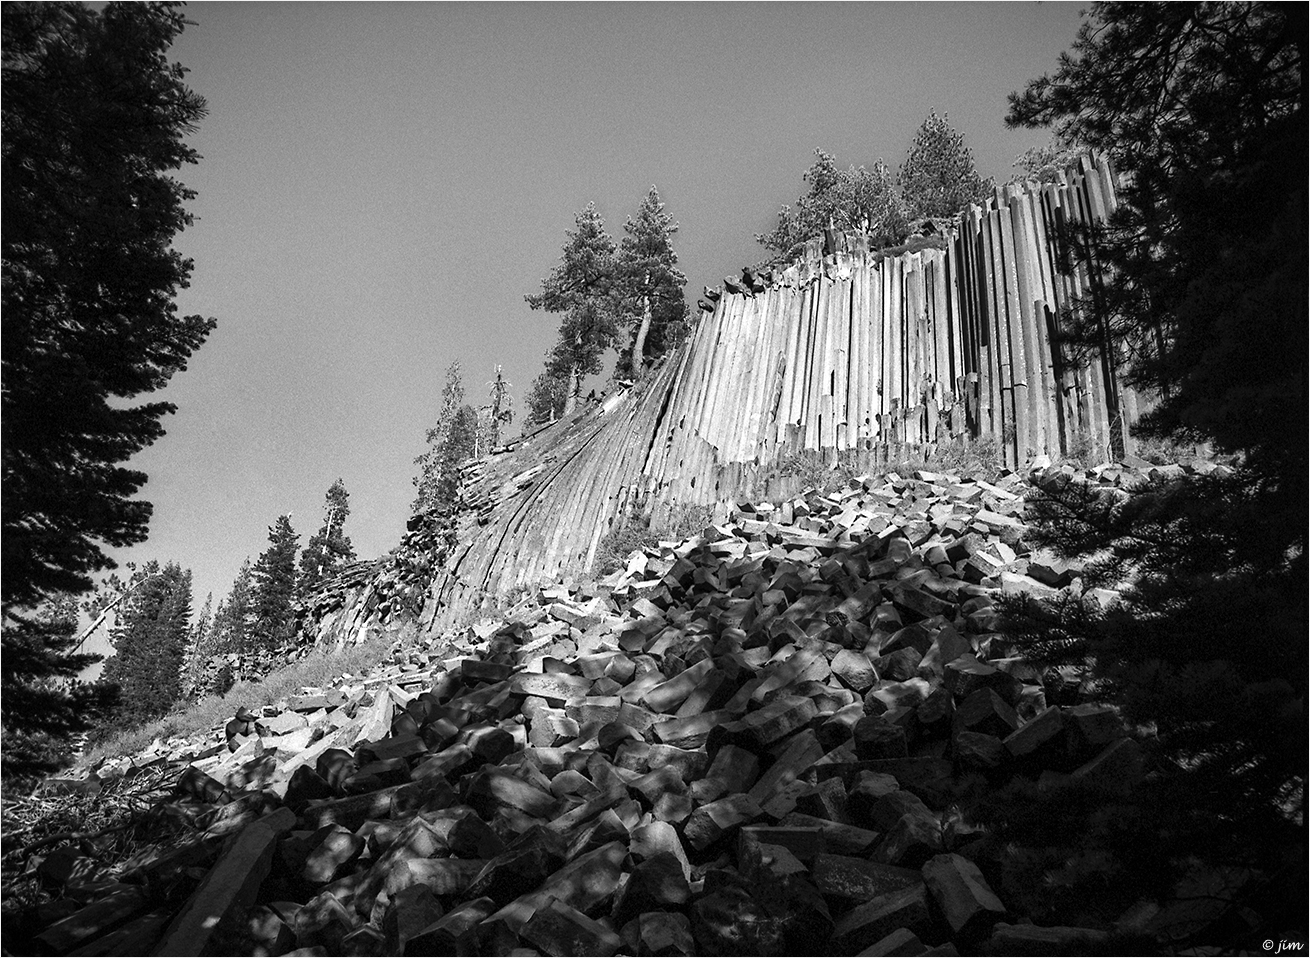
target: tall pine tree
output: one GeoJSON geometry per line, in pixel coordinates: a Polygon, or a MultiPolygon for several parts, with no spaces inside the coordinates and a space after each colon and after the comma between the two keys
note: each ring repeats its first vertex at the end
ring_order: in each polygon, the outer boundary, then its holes
{"type": "Polygon", "coordinates": [[[123,464],[164,434],[160,419],[174,410],[170,402],[133,403],[181,371],[215,326],[213,319],[178,315],[173,297],[187,282],[193,265],[170,247],[176,234],[192,222],[184,204],[194,196],[173,174],[199,157],[183,140],[206,113],[204,101],[182,83],[184,68],[167,60],[168,49],[187,23],[180,11],[168,4],[111,3],[98,11],[79,4],[8,3],[1,12],[3,72],[0,260],[3,324],[0,454],[0,557],[4,623],[0,638],[6,728],[76,732],[104,697],[99,689],[47,680],[76,673],[86,661],[66,659],[65,621],[31,613],[46,598],[89,590],[92,572],[114,566],[102,546],[124,547],[145,540],[151,505],[135,497],[147,476],[123,464]]]}
{"type": "Polygon", "coordinates": [[[634,216],[627,220],[615,260],[615,285],[619,300],[620,322],[632,330],[632,338],[620,353],[616,375],[639,377],[648,357],[657,358],[679,342],[685,328],[688,310],[683,291],[687,278],[677,267],[677,256],[673,249],[672,238],[679,228],[664,208],[656,187],[652,186],[634,216]]]}
{"type": "Polygon", "coordinates": [[[963,136],[950,126],[945,116],[940,116],[933,110],[916,133],[914,140],[898,172],[898,184],[910,219],[930,217],[951,217],[971,204],[983,202],[994,188],[993,180],[981,176],[977,171],[971,151],[965,144],[963,136]]]}
{"type": "Polygon", "coordinates": [[[1091,667],[1089,694],[1116,704],[1134,728],[1152,730],[1140,742],[1151,772],[1129,795],[1112,821],[1067,789],[1027,795],[1035,814],[1011,796],[992,821],[1002,842],[1020,835],[1023,820],[1060,819],[1060,839],[1099,869],[1060,880],[1078,896],[1086,888],[1150,892],[1201,863],[1226,869],[1255,869],[1271,878],[1250,900],[1267,924],[1254,941],[1304,920],[1307,651],[1307,445],[1300,427],[1307,404],[1307,221],[1306,6],[1299,4],[1217,3],[1209,4],[1097,4],[1056,71],[1011,96],[1010,125],[1054,125],[1059,135],[1104,151],[1123,176],[1119,208],[1105,232],[1063,236],[1105,265],[1103,281],[1064,322],[1067,346],[1114,349],[1132,383],[1160,397],[1138,432],[1165,438],[1204,439],[1239,458],[1236,470],[1158,478],[1113,496],[1075,482],[1053,481],[1031,505],[1034,540],[1092,560],[1086,579],[1131,577],[1122,603],[1105,611],[1072,600],[1057,608],[1009,608],[1022,652],[1037,663],[1091,667]]]}
{"type": "Polygon", "coordinates": [[[98,13],[78,4],[14,4],[3,10],[3,292],[3,594],[5,607],[33,604],[48,593],[90,589],[89,573],[112,565],[97,543],[123,547],[144,540],[151,506],[132,497],[146,480],[145,474],[118,465],[164,434],[159,420],[174,408],[163,401],[132,407],[121,401],[161,388],[204,341],[216,323],[197,316],[178,317],[172,296],[186,284],[192,266],[168,245],[192,219],[182,204],[193,197],[170,173],[199,158],[182,140],[205,113],[204,101],[180,82],[184,71],[165,57],[186,20],[168,5],[111,3],[98,13]]]}
{"type": "Polygon", "coordinates": [[[116,653],[105,662],[104,681],[119,686],[119,703],[114,715],[115,721],[135,725],[164,714],[181,696],[181,672],[190,632],[189,621],[191,613],[191,573],[175,563],[163,565],[153,560],[142,567],[143,582],[126,603],[112,637],[116,653]]]}
{"type": "Polygon", "coordinates": [[[253,644],[255,648],[272,649],[288,644],[293,637],[294,621],[292,606],[295,591],[298,538],[291,525],[289,515],[281,515],[269,530],[269,546],[259,557],[252,572],[253,644]]]}
{"type": "MultiPolygon", "coordinates": [[[[541,283],[541,292],[525,296],[530,308],[563,314],[556,343],[548,358],[547,367],[549,375],[568,379],[561,415],[571,411],[580,395],[585,377],[601,372],[601,358],[616,340],[618,316],[615,283],[615,247],[593,202],[584,209],[575,215],[575,229],[568,230],[560,262],[541,283]]],[[[543,405],[529,398],[530,407],[543,405]]]]}
{"type": "Polygon", "coordinates": [[[309,596],[321,582],[345,564],[355,559],[355,553],[349,538],[344,532],[344,524],[350,512],[349,497],[343,480],[339,478],[330,487],[326,493],[324,507],[324,523],[317,533],[310,538],[301,554],[300,563],[300,574],[297,586],[298,595],[302,597],[309,596]]]}

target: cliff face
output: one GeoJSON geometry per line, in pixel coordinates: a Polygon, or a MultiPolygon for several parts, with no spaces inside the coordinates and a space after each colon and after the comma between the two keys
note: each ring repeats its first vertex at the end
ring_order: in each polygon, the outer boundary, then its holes
{"type": "MultiPolygon", "coordinates": [[[[833,234],[812,241],[798,261],[780,272],[725,281],[723,290],[711,292],[685,345],[632,388],[620,391],[466,469],[456,541],[444,561],[416,583],[427,593],[414,623],[421,632],[450,626],[478,606],[500,602],[519,589],[591,569],[601,538],[630,510],[652,515],[657,529],[675,505],[712,505],[739,498],[770,498],[784,492],[785,460],[800,453],[872,464],[899,458],[907,447],[991,437],[1012,466],[1039,454],[1058,455],[1088,444],[1102,453],[1133,451],[1128,429],[1144,400],[1120,382],[1114,357],[1106,351],[1079,367],[1060,355],[1060,316],[1090,295],[1096,267],[1077,258],[1066,241],[1070,233],[1105,221],[1116,205],[1113,174],[1104,161],[1085,158],[1058,183],[999,189],[986,206],[962,212],[946,235],[900,251],[870,251],[864,236],[833,234]]],[[[349,614],[376,603],[372,583],[345,596],[343,614],[311,630],[320,640],[341,644],[371,628],[397,624],[397,613],[349,614]]]]}

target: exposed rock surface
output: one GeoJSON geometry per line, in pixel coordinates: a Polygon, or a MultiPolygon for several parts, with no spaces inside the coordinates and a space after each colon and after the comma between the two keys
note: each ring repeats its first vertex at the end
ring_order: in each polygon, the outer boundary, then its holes
{"type": "Polygon", "coordinates": [[[1041,676],[1014,656],[996,629],[995,595],[1019,589],[1040,597],[1082,593],[1077,569],[1028,552],[1022,520],[1024,481],[1015,474],[993,484],[938,473],[870,480],[832,496],[813,493],[774,506],[742,504],[732,521],[675,546],[633,554],[627,568],[595,588],[551,587],[512,620],[480,622],[436,651],[398,645],[389,664],[329,689],[310,689],[245,721],[230,739],[221,726],[202,739],[157,744],[144,754],[101,764],[90,781],[166,768],[173,789],[165,804],[187,833],[112,869],[79,869],[77,853],[52,849],[39,864],[56,898],[16,919],[32,935],[18,944],[50,954],[892,954],[1011,953],[1097,943],[1115,928],[1036,927],[1007,889],[1001,864],[955,807],[961,794],[1023,777],[1143,774],[1136,745],[1112,709],[1078,702],[1078,675],[1041,676]]]}

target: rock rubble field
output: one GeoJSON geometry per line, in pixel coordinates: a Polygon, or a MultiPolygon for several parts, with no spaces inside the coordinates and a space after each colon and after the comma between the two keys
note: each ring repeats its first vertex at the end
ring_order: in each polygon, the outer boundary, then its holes
{"type": "Polygon", "coordinates": [[[1086,471],[1046,465],[991,481],[929,472],[863,479],[832,495],[813,491],[777,505],[740,503],[728,520],[686,541],[632,553],[626,568],[598,581],[543,588],[503,620],[484,620],[429,645],[397,643],[384,666],[234,717],[226,726],[84,769],[65,787],[86,789],[148,773],[160,778],[161,840],[124,862],[102,863],[74,841],[30,859],[52,899],[19,916],[25,952],[53,955],[772,955],[1080,954],[1103,949],[1114,934],[1139,934],[1167,943],[1213,917],[1182,901],[1131,908],[1117,923],[1053,928],[1035,924],[994,842],[961,814],[961,799],[1025,777],[1043,788],[1081,779],[1127,790],[1147,772],[1144,750],[1111,707],[1085,701],[1083,675],[1069,669],[1041,672],[1015,654],[998,628],[997,596],[1024,593],[1041,602],[1072,594],[1103,605],[1117,600],[1114,591],[1084,589],[1079,568],[1032,549],[1025,539],[1024,495],[1058,478],[1122,486],[1153,467],[1141,462],[1086,471]]]}

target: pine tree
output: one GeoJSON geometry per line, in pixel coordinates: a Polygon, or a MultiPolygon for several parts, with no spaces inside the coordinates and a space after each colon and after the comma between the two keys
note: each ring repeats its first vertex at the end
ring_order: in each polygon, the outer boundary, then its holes
{"type": "Polygon", "coordinates": [[[318,532],[310,538],[301,554],[300,563],[300,574],[297,585],[297,595],[303,598],[309,596],[322,581],[346,564],[355,559],[355,553],[349,538],[344,533],[345,520],[349,515],[349,495],[341,478],[332,484],[326,494],[324,508],[324,523],[318,532]]]}
{"type": "Polygon", "coordinates": [[[94,708],[100,693],[43,680],[79,671],[55,652],[66,647],[61,621],[36,621],[32,610],[58,593],[87,591],[94,571],[114,567],[102,546],[122,547],[145,540],[151,505],[133,497],[147,480],[145,474],[122,465],[165,433],[159,421],[175,407],[168,402],[133,403],[138,397],[163,387],[213,331],[214,320],[177,314],[174,296],[187,282],[193,265],[170,247],[175,235],[192,221],[184,204],[193,197],[172,172],[200,158],[183,140],[206,113],[204,100],[182,84],[183,67],[168,61],[167,52],[187,21],[172,5],[112,3],[97,11],[82,5],[8,3],[0,14],[3,67],[0,269],[4,328],[0,401],[3,508],[0,544],[4,697],[23,706],[5,713],[29,729],[49,719],[51,730],[75,728],[77,712],[94,708]],[[35,700],[18,693],[20,682],[40,683],[35,700]]]}
{"type": "Polygon", "coordinates": [[[414,460],[420,471],[413,481],[418,491],[412,507],[414,513],[447,512],[455,507],[460,466],[469,458],[475,455],[479,428],[477,412],[466,402],[459,361],[455,361],[448,368],[442,395],[442,408],[436,425],[426,433],[427,450],[414,460]]]}
{"type": "Polygon", "coordinates": [[[512,385],[504,379],[501,364],[496,364],[495,369],[495,377],[489,384],[489,404],[482,409],[486,416],[481,417],[479,448],[474,453],[480,456],[501,444],[502,429],[512,423],[514,417],[513,399],[510,393],[512,385]]]}
{"type": "Polygon", "coordinates": [[[530,422],[547,423],[556,421],[563,415],[571,395],[571,378],[570,371],[555,360],[554,353],[547,353],[545,369],[534,380],[526,399],[530,422]]]}
{"type": "Polygon", "coordinates": [[[251,563],[248,557],[243,562],[226,600],[220,603],[215,611],[211,631],[211,644],[216,654],[239,653],[253,650],[257,645],[254,635],[254,578],[251,563]]]}
{"type": "Polygon", "coordinates": [[[293,637],[294,621],[292,606],[296,580],[295,572],[298,537],[291,525],[289,515],[281,515],[269,530],[269,547],[261,554],[254,567],[252,575],[253,644],[255,648],[274,649],[289,643],[293,637]]]}
{"type": "Polygon", "coordinates": [[[950,217],[974,203],[982,203],[994,189],[994,183],[977,172],[971,150],[965,145],[963,136],[950,126],[945,116],[938,116],[934,109],[920,127],[898,173],[898,184],[910,219],[930,217],[950,217]]]}
{"type": "Polygon", "coordinates": [[[186,23],[181,13],[164,5],[111,4],[99,13],[74,4],[7,4],[3,14],[3,314],[4,605],[28,605],[55,591],[90,589],[88,573],[111,566],[96,541],[119,547],[144,540],[151,506],[130,498],[146,480],[144,474],[117,466],[163,434],[159,420],[174,407],[164,402],[128,408],[120,401],[162,387],[212,331],[214,320],[177,316],[172,297],[186,282],[192,266],[168,246],[190,219],[182,204],[194,195],[168,173],[199,158],[182,140],[205,113],[204,101],[181,84],[182,68],[166,62],[166,51],[186,23]]]}
{"type": "MultiPolygon", "coordinates": [[[[1106,231],[1063,237],[1105,265],[1102,284],[1064,320],[1066,344],[1114,349],[1133,384],[1160,396],[1138,434],[1206,441],[1238,458],[1235,470],[1152,480],[1126,494],[1107,495],[1074,482],[1052,481],[1030,505],[1034,541],[1093,559],[1087,582],[1133,575],[1121,605],[1104,612],[1073,600],[1053,609],[1011,604],[1007,611],[1021,651],[1037,663],[1090,665],[1090,692],[1120,707],[1130,723],[1155,733],[1141,740],[1153,772],[1128,798],[1110,826],[1093,812],[1066,819],[1060,842],[1106,864],[1094,881],[1140,893],[1142,873],[1164,883],[1200,863],[1253,868],[1274,876],[1257,899],[1270,932],[1304,918],[1307,652],[1307,443],[1298,427],[1307,406],[1307,128],[1304,66],[1308,16],[1304,4],[1098,4],[1055,73],[1011,96],[1010,125],[1054,125],[1059,135],[1103,151],[1123,175],[1118,210],[1106,231]]],[[[992,817],[1000,841],[1018,834],[1007,822],[1025,810],[1012,800],[992,817]]],[[[1062,794],[1029,798],[1043,816],[1067,798],[1062,794]]]]}
{"type": "Polygon", "coordinates": [[[213,595],[209,592],[195,623],[189,632],[180,685],[182,696],[190,699],[208,690],[204,689],[206,669],[209,659],[214,654],[213,641],[213,595]]]}
{"type": "Polygon", "coordinates": [[[809,192],[797,200],[795,209],[785,205],[779,210],[777,227],[768,233],[757,234],[756,240],[775,254],[770,262],[783,263],[794,257],[801,245],[831,229],[869,234],[871,247],[892,246],[903,239],[907,230],[907,217],[903,201],[890,171],[880,158],[871,170],[853,166],[845,170],[838,169],[834,156],[821,149],[815,149],[816,161],[802,176],[809,185],[809,192]]]}
{"type": "Polygon", "coordinates": [[[679,227],[665,211],[656,188],[652,186],[634,216],[627,220],[615,261],[616,287],[622,324],[633,330],[632,340],[620,354],[616,375],[639,377],[648,353],[655,359],[677,344],[685,327],[688,311],[683,291],[687,278],[677,267],[677,256],[672,247],[672,237],[679,227]]]}
{"type": "Polygon", "coordinates": [[[43,604],[34,614],[6,627],[4,682],[0,702],[3,731],[0,735],[0,772],[7,782],[51,771],[67,761],[67,738],[93,728],[111,712],[117,701],[117,688],[103,681],[89,684],[78,682],[76,675],[101,657],[82,653],[76,649],[78,627],[77,602],[72,594],[62,594],[43,604]]]}
{"type": "Polygon", "coordinates": [[[180,678],[188,638],[191,609],[191,573],[172,562],[163,566],[153,560],[141,568],[142,583],[126,604],[112,637],[115,653],[105,663],[104,680],[119,687],[119,703],[114,715],[115,722],[135,725],[165,713],[181,697],[180,678]]]}
{"type": "Polygon", "coordinates": [[[1010,183],[1022,183],[1030,181],[1041,183],[1054,182],[1060,174],[1070,169],[1079,157],[1087,153],[1088,149],[1084,144],[1068,141],[1057,133],[1053,133],[1049,141],[1041,146],[1031,148],[1016,158],[1012,165],[1018,172],[1011,179],[1010,183]]]}
{"type": "Polygon", "coordinates": [[[560,263],[542,280],[541,293],[525,296],[530,308],[563,313],[556,344],[551,353],[547,368],[567,376],[569,384],[562,413],[571,411],[580,395],[585,377],[601,372],[601,358],[614,342],[617,332],[617,309],[615,283],[615,248],[594,203],[575,215],[575,228],[567,231],[560,263]]]}

